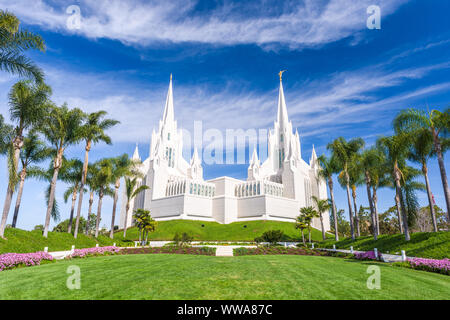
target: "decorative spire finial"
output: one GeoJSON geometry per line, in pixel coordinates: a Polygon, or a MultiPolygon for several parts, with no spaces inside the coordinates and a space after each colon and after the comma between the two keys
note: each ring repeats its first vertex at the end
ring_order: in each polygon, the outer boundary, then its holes
{"type": "Polygon", "coordinates": [[[280,79],[280,83],[282,80],[282,74],[286,71],[288,70],[280,70],[280,72],[278,74],[280,79]]]}
{"type": "Polygon", "coordinates": [[[172,82],[172,72],[170,75],[170,79],[172,82]]]}

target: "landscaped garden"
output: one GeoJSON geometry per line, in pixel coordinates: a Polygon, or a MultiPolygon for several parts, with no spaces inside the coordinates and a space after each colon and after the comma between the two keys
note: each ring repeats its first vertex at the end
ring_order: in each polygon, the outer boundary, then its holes
{"type": "Polygon", "coordinates": [[[140,254],[120,255],[93,257],[85,259],[67,260],[43,265],[0,272],[0,298],[5,299],[449,299],[450,285],[450,277],[439,274],[396,267],[387,264],[330,257],[281,255],[273,256],[213,257],[206,256],[153,254],[140,254]],[[367,267],[376,264],[381,268],[381,290],[369,290],[366,285],[368,276],[367,267]],[[66,287],[67,269],[70,265],[76,265],[80,268],[81,286],[80,290],[70,290],[66,287]]]}

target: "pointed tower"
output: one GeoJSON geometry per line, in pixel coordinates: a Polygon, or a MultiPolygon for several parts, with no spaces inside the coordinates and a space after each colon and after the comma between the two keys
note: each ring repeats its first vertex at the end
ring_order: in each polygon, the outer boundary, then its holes
{"type": "Polygon", "coordinates": [[[311,157],[309,163],[310,167],[312,168],[316,168],[317,166],[317,159],[318,159],[315,149],[314,145],[313,145],[311,157]]]}
{"type": "Polygon", "coordinates": [[[198,154],[197,148],[195,148],[194,151],[193,155],[190,162],[190,166],[188,169],[188,175],[191,179],[196,180],[203,180],[203,171],[201,163],[201,160],[198,154]]]}
{"type": "Polygon", "coordinates": [[[260,175],[260,168],[261,166],[260,161],[257,154],[256,146],[255,145],[252,156],[248,170],[248,176],[247,180],[250,181],[259,179],[260,175]]]}
{"type": "Polygon", "coordinates": [[[132,157],[132,160],[141,161],[140,155],[139,154],[138,145],[136,142],[136,146],[132,157]]]}
{"type": "Polygon", "coordinates": [[[172,77],[172,73],[170,76],[170,80],[169,85],[164,111],[162,121],[165,124],[170,123],[174,121],[174,109],[173,96],[172,77]]]}

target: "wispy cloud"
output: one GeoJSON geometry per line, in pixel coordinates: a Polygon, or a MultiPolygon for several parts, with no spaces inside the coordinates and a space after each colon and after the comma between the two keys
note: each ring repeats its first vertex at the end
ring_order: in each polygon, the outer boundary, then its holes
{"type": "Polygon", "coordinates": [[[90,38],[106,38],[118,40],[126,44],[139,45],[148,45],[156,41],[180,43],[185,42],[192,42],[227,45],[240,44],[256,44],[270,48],[276,43],[286,45],[291,48],[296,48],[318,46],[352,36],[354,41],[358,38],[358,31],[366,29],[367,10],[368,5],[377,4],[381,6],[383,20],[407,0],[380,1],[376,0],[321,0],[287,1],[283,2],[267,0],[256,4],[251,2],[231,3],[225,0],[222,5],[209,10],[197,10],[200,1],[193,0],[151,1],[87,0],[58,2],[39,0],[18,0],[14,1],[0,0],[0,6],[11,10],[28,24],[33,24],[55,31],[68,33],[75,32],[90,38]],[[65,11],[67,6],[77,4],[81,9],[81,29],[73,31],[66,28],[67,15],[65,11]]]}

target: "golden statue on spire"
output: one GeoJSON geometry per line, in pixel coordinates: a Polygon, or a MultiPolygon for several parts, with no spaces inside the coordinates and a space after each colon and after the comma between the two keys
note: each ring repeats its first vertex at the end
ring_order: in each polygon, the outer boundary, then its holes
{"type": "Polygon", "coordinates": [[[286,71],[288,70],[281,70],[278,74],[280,79],[280,83],[282,80],[282,74],[286,71]]]}

